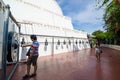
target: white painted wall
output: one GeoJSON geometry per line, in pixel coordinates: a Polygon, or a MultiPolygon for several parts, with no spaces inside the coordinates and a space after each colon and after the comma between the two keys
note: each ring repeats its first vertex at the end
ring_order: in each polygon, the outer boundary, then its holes
{"type": "MultiPolygon", "coordinates": [[[[79,50],[90,48],[89,43],[85,43],[89,41],[85,38],[84,39],[82,38],[71,38],[67,37],[63,38],[63,36],[61,37],[50,36],[48,37],[44,35],[45,36],[37,35],[37,40],[40,44],[39,51],[39,56],[44,56],[58,54],[68,52],[72,52],[74,49],[74,51],[79,50]],[[47,38],[48,44],[46,47],[45,42],[47,38]],[[60,45],[58,45],[58,39],[60,41],[60,45]],[[71,46],[69,43],[69,39],[71,42],[71,46]],[[66,43],[65,45],[64,43],[64,39],[66,43]],[[77,40],[77,45],[76,43],[77,40]],[[84,40],[84,43],[82,43],[83,42],[84,40]],[[81,40],[81,43],[80,42],[81,40]]],[[[30,37],[29,35],[21,35],[21,39],[19,40],[22,40],[23,36],[25,38],[25,42],[28,43],[30,43],[31,42],[30,37]]],[[[25,56],[26,52],[22,53],[21,52],[22,52],[22,48],[20,47],[20,56],[24,55],[24,56],[19,58],[21,59],[19,60],[26,59],[26,54],[25,56]]]]}

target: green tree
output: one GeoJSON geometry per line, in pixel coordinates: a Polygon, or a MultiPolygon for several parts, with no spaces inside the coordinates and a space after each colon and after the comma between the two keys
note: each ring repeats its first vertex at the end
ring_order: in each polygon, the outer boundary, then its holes
{"type": "Polygon", "coordinates": [[[105,43],[106,36],[105,32],[101,31],[102,30],[99,30],[95,31],[91,34],[95,36],[95,40],[93,41],[98,41],[102,43],[105,43]]]}
{"type": "MultiPolygon", "coordinates": [[[[120,36],[119,38],[120,32],[120,0],[103,0],[102,4],[100,4],[100,8],[104,6],[105,6],[105,13],[103,17],[104,21],[105,22],[104,27],[106,30],[106,35],[110,36],[108,38],[112,39],[110,38],[114,39],[114,43],[117,44],[115,43],[119,44],[120,42],[120,36]]],[[[99,1],[101,0],[97,0],[99,1]]]]}

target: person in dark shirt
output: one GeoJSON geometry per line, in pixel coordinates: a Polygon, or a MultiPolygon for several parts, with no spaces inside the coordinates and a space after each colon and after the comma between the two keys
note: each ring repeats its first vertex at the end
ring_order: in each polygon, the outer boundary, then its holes
{"type": "Polygon", "coordinates": [[[98,47],[100,47],[100,42],[98,40],[96,43],[97,48],[98,47]]]}

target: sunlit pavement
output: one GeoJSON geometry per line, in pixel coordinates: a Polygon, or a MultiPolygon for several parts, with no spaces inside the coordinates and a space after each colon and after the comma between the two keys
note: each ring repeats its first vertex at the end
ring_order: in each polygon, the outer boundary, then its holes
{"type": "MultiPolygon", "coordinates": [[[[90,49],[87,49],[79,51],[68,53],[58,54],[53,56],[39,57],[38,62],[38,67],[37,76],[25,80],[120,80],[120,51],[104,47],[103,49],[102,47],[103,52],[101,56],[101,62],[97,62],[95,56],[94,48],[90,49]]],[[[23,77],[26,73],[26,64],[20,63],[16,70],[11,80],[22,80],[22,75],[23,77]]],[[[33,72],[33,66],[32,68],[31,73],[33,72]]]]}

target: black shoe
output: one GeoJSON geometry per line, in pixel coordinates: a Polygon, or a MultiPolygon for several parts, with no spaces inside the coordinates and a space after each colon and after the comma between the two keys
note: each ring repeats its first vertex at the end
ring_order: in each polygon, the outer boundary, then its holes
{"type": "Polygon", "coordinates": [[[27,75],[23,76],[23,79],[30,78],[30,75],[25,74],[27,75]]]}
{"type": "Polygon", "coordinates": [[[37,75],[33,73],[33,74],[30,75],[30,77],[33,77],[37,75]]]}

